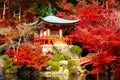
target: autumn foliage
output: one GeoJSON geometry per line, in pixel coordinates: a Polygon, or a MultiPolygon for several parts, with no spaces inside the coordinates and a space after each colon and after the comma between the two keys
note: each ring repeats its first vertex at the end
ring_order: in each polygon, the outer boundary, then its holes
{"type": "Polygon", "coordinates": [[[35,17],[35,13],[30,10],[25,10],[23,14],[25,14],[23,16],[25,20],[24,22],[28,23],[32,22],[31,23],[35,21],[36,18],[37,20],[37,17],[35,17]]]}
{"type": "MultiPolygon", "coordinates": [[[[101,71],[101,67],[105,67],[111,64],[112,64],[116,67],[115,72],[119,72],[120,69],[116,69],[120,66],[120,24],[120,12],[116,9],[117,0],[76,0],[79,2],[74,6],[66,1],[68,0],[62,0],[62,1],[57,3],[58,7],[64,10],[66,12],[58,12],[57,16],[62,18],[69,19],[80,19],[80,22],[76,23],[75,26],[74,30],[70,35],[66,36],[73,39],[73,41],[74,41],[82,43],[82,48],[84,48],[88,49],[88,50],[96,53],[98,55],[90,61],[87,65],[90,64],[94,65],[93,66],[93,71],[92,69],[91,73],[95,74],[96,72],[101,71]],[[103,1],[102,3],[98,1],[103,1]]],[[[25,65],[28,67],[33,67],[37,69],[39,69],[44,66],[45,66],[49,58],[47,56],[43,55],[42,51],[38,49],[32,49],[27,46],[21,46],[17,49],[19,50],[8,49],[6,52],[8,55],[14,57],[14,63],[17,65],[21,66],[25,65]]],[[[34,13],[24,7],[24,11],[22,10],[20,11],[22,11],[24,15],[21,17],[24,17],[24,21],[27,23],[33,22],[35,18],[34,13]]],[[[1,19],[0,20],[0,26],[3,25],[7,26],[9,25],[14,26],[12,25],[16,24],[16,21],[12,21],[12,19],[11,19],[8,21],[1,19]]],[[[13,1],[12,0],[8,0],[7,4],[11,4],[8,7],[12,15],[14,12],[14,10],[11,10],[11,9],[16,6],[9,3],[13,1]]],[[[18,8],[17,11],[23,8],[23,5],[26,4],[26,5],[30,5],[33,3],[25,4],[29,2],[30,1],[25,2],[27,1],[25,0],[24,4],[20,4],[19,5],[20,2],[17,3],[18,8]]],[[[3,38],[0,38],[0,41],[4,41],[3,38]]],[[[10,37],[11,39],[11,35],[7,37],[10,37]]],[[[24,35],[20,35],[18,36],[22,36],[24,35]]],[[[12,17],[13,15],[9,16],[12,17]]],[[[48,4],[48,0],[45,1],[47,1],[48,4]]],[[[5,41],[7,40],[6,38],[5,41]]],[[[36,1],[38,0],[34,0],[36,1]]]]}
{"type": "Polygon", "coordinates": [[[0,19],[0,28],[1,26],[4,27],[9,26],[9,21],[5,19],[0,19]]]}
{"type": "Polygon", "coordinates": [[[47,62],[49,59],[49,57],[44,55],[40,49],[31,49],[30,47],[26,46],[20,46],[18,50],[8,49],[6,52],[9,56],[14,57],[14,64],[17,66],[21,66],[32,67],[36,69],[40,69],[44,66],[46,66],[47,62]]]}
{"type": "MultiPolygon", "coordinates": [[[[73,39],[74,41],[82,43],[82,47],[88,49],[90,51],[97,53],[97,56],[91,60],[88,64],[92,64],[93,66],[93,70],[91,72],[94,74],[102,70],[101,67],[110,65],[111,63],[112,65],[114,60],[118,60],[119,62],[120,50],[120,24],[119,19],[120,17],[118,15],[120,12],[116,9],[113,7],[109,8],[109,4],[110,6],[116,0],[108,0],[106,3],[108,2],[108,4],[105,4],[101,6],[99,5],[97,6],[92,4],[88,4],[83,7],[78,3],[75,7],[69,6],[71,5],[65,2],[64,3],[65,6],[59,6],[66,10],[68,10],[75,14],[72,15],[61,12],[57,14],[57,16],[64,17],[70,19],[74,16],[74,18],[78,19],[79,17],[80,21],[80,22],[77,23],[74,30],[68,37],[73,39]],[[68,6],[70,7],[66,9],[66,6],[68,6]]],[[[117,69],[119,67],[115,65],[114,65],[117,69]]],[[[118,61],[116,64],[120,64],[118,61]]],[[[62,3],[61,5],[63,5],[62,3]]]]}

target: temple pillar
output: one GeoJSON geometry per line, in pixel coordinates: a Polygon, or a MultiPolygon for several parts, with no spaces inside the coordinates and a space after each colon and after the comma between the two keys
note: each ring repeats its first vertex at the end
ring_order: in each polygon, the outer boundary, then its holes
{"type": "Polygon", "coordinates": [[[43,37],[44,35],[44,31],[42,30],[40,30],[40,37],[43,37]]]}
{"type": "Polygon", "coordinates": [[[50,36],[50,29],[47,29],[46,32],[46,36],[50,36]]]}
{"type": "Polygon", "coordinates": [[[59,38],[62,38],[62,29],[60,29],[59,32],[59,38]]]}
{"type": "Polygon", "coordinates": [[[44,36],[47,36],[47,31],[44,31],[44,36]]]}

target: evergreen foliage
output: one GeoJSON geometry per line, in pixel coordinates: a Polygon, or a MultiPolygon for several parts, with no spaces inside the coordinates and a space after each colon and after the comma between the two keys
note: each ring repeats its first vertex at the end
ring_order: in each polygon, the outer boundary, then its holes
{"type": "Polygon", "coordinates": [[[78,55],[79,57],[81,55],[82,51],[81,47],[76,45],[75,45],[71,47],[70,51],[73,53],[78,55]]]}

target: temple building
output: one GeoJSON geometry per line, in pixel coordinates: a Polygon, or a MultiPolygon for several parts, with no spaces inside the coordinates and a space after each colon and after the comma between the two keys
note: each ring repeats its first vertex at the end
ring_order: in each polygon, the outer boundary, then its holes
{"type": "Polygon", "coordinates": [[[58,42],[62,42],[67,44],[70,45],[72,44],[72,40],[69,39],[63,36],[63,29],[66,28],[70,28],[70,24],[73,24],[79,21],[80,20],[68,20],[56,17],[57,16],[46,16],[48,17],[42,18],[42,21],[36,25],[36,32],[34,36],[34,44],[42,45],[45,44],[53,44],[58,42]]]}
{"type": "Polygon", "coordinates": [[[48,45],[46,46],[59,45],[57,46],[63,45],[61,46],[66,45],[72,45],[72,40],[64,36],[63,35],[63,29],[66,28],[70,28],[71,26],[72,25],[80,20],[68,20],[57,17],[53,15],[48,15],[50,16],[47,16],[43,18],[42,18],[40,22],[36,24],[36,31],[34,35],[34,39],[33,43],[38,46],[41,47],[45,46],[48,45]]]}

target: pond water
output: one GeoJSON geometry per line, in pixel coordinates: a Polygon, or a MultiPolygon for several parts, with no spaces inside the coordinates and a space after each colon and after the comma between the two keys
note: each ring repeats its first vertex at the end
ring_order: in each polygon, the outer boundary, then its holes
{"type": "MultiPolygon", "coordinates": [[[[68,75],[70,76],[64,75],[59,75],[47,77],[41,76],[37,77],[39,76],[32,76],[34,75],[28,76],[23,76],[25,75],[21,76],[17,76],[12,74],[9,74],[5,75],[6,79],[4,80],[81,80],[80,77],[82,76],[78,75],[68,75]]],[[[0,80],[1,80],[1,79],[0,78],[0,80]]],[[[92,80],[92,79],[91,78],[91,80],[92,80]]]]}
{"type": "MultiPolygon", "coordinates": [[[[1,80],[84,80],[81,78],[84,78],[80,75],[72,75],[66,76],[68,75],[58,75],[43,77],[45,76],[38,76],[40,77],[31,75],[27,76],[25,75],[19,76],[11,74],[6,74],[5,77],[7,79],[0,79],[1,80]]],[[[95,77],[96,76],[91,76],[93,75],[87,77],[90,78],[85,80],[96,80],[95,77]]],[[[101,75],[100,78],[100,80],[109,80],[109,79],[106,78],[108,77],[104,76],[101,75]]],[[[110,80],[115,80],[116,79],[111,78],[110,80]]]]}

